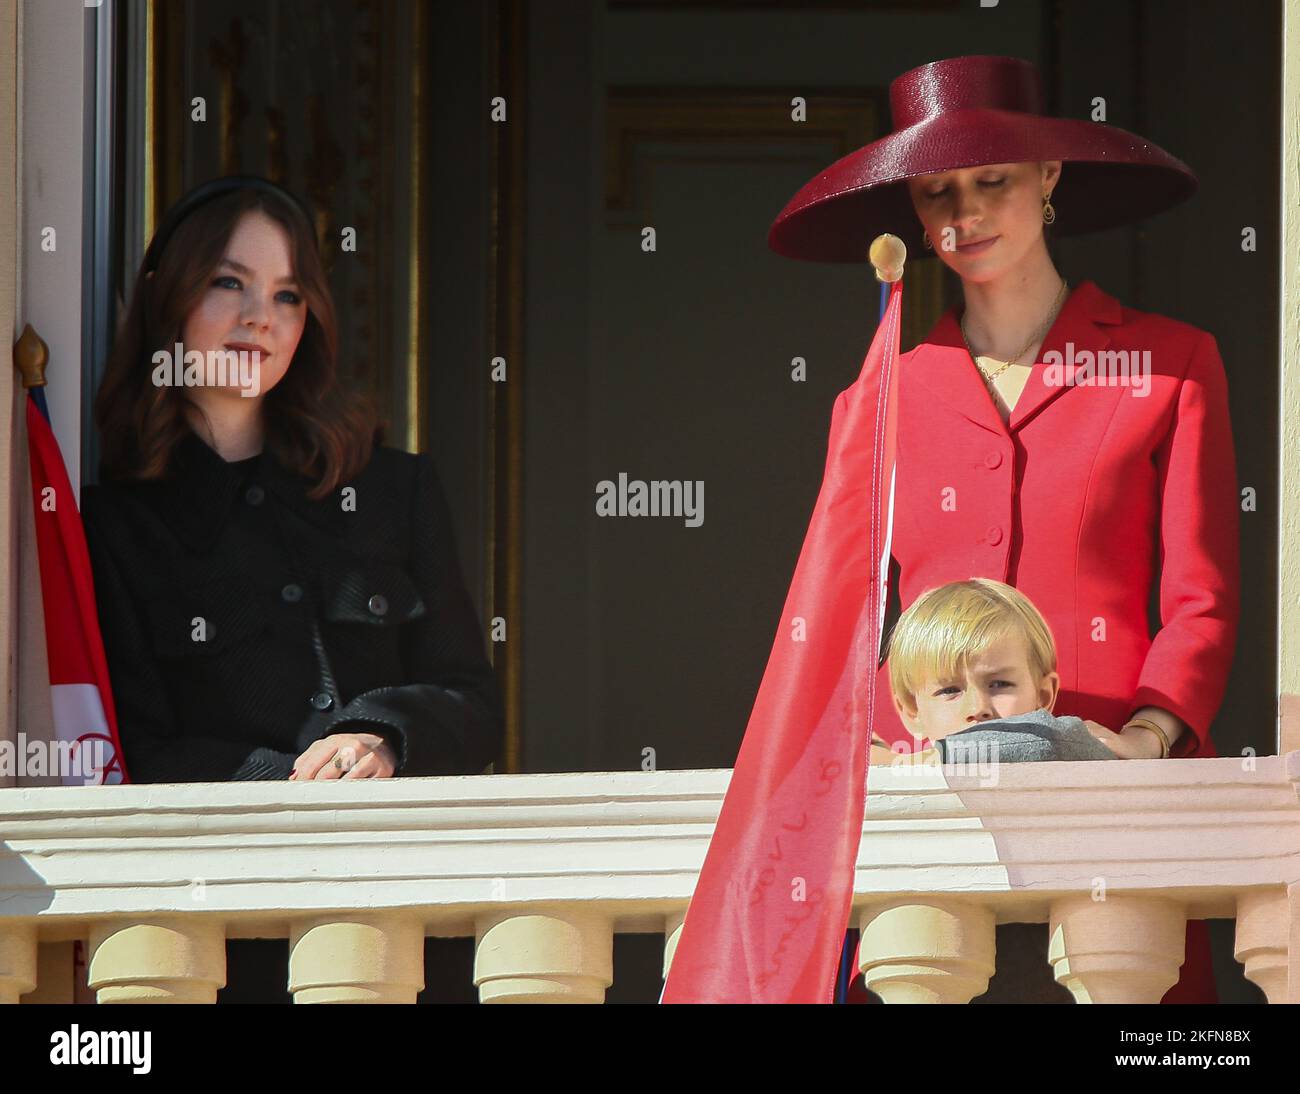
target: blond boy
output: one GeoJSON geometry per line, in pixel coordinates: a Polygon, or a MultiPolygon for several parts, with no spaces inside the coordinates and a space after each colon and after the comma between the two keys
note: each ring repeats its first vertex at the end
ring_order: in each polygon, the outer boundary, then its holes
{"type": "MultiPolygon", "coordinates": [[[[888,665],[894,706],[915,739],[933,742],[990,721],[1043,710],[1051,713],[1059,690],[1055,645],[1049,627],[1032,603],[1012,586],[991,579],[975,578],[931,589],[916,599],[901,615],[890,636],[888,665]]],[[[878,738],[873,738],[871,762],[934,762],[939,756],[935,746],[901,757],[878,738]]],[[[1095,734],[1094,723],[1086,723],[1095,734]]]]}

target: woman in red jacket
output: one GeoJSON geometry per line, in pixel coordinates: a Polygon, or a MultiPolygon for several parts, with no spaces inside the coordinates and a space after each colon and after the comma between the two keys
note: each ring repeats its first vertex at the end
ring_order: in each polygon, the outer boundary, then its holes
{"type": "MultiPolygon", "coordinates": [[[[901,608],[930,587],[978,576],[1008,582],[1030,598],[1049,622],[1058,646],[1061,688],[1056,710],[1088,719],[1097,735],[1121,758],[1214,756],[1208,730],[1224,695],[1238,623],[1238,496],[1225,374],[1214,337],[1188,324],[1125,307],[1090,279],[1069,287],[1057,271],[1046,246],[1044,225],[1068,234],[1118,225],[1170,207],[1194,193],[1196,178],[1185,165],[1142,138],[1102,124],[1043,116],[1040,78],[1032,65],[1014,57],[962,57],[914,68],[890,84],[894,132],[832,165],[798,192],[772,227],[769,243],[782,255],[824,261],[865,261],[870,240],[886,230],[934,251],[962,280],[964,304],[945,313],[921,344],[900,357],[897,472],[892,546],[901,608]],[[1158,590],[1161,626],[1151,635],[1147,607],[1158,590]]],[[[1191,922],[1182,976],[1164,1002],[1216,1002],[1205,924],[1191,922]]],[[[911,740],[890,702],[887,674],[879,670],[875,732],[888,743],[911,740]]]]}

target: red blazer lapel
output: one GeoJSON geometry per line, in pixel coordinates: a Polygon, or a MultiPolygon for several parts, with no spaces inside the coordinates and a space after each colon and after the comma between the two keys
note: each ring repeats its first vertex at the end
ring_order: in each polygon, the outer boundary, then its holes
{"type": "Polygon", "coordinates": [[[1080,364],[1089,357],[1080,357],[1087,350],[1095,367],[1097,354],[1109,346],[1112,336],[1108,328],[1121,322],[1122,314],[1119,302],[1086,279],[1072,291],[1043,342],[1026,384],[1010,416],[1009,428],[1013,432],[1053,401],[1075,386],[1061,382],[1060,376],[1064,369],[1056,369],[1049,383],[1048,362],[1055,358],[1060,365],[1068,365],[1071,359],[1080,364]]]}
{"type": "Polygon", "coordinates": [[[914,352],[908,366],[912,378],[927,386],[933,394],[991,433],[1005,436],[1014,431],[1071,387],[1062,383],[1048,383],[1046,357],[1055,350],[1065,363],[1071,360],[1066,348],[1071,346],[1075,361],[1084,350],[1095,355],[1109,345],[1112,336],[1107,328],[1121,322],[1122,314],[1119,302],[1087,279],[1073,289],[1044,340],[1031,373],[1011,415],[1009,425],[1005,425],[966,348],[958,320],[958,305],[945,312],[914,352]]]}

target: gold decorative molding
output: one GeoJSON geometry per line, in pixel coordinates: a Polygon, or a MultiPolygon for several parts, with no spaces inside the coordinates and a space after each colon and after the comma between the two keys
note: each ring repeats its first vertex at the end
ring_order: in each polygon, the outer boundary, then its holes
{"type": "Polygon", "coordinates": [[[524,228],[526,185],[526,12],[523,0],[497,0],[488,16],[486,86],[508,103],[508,123],[492,125],[489,143],[489,248],[487,330],[488,359],[499,356],[506,360],[508,381],[487,383],[488,440],[487,444],[488,496],[486,538],[489,555],[485,581],[485,624],[490,636],[494,616],[506,620],[506,642],[491,644],[505,711],[505,756],[497,772],[520,772],[523,764],[522,653],[523,405],[524,228]]]}
{"type": "Polygon", "coordinates": [[[636,149],[646,143],[725,147],[766,143],[775,146],[830,145],[833,161],[876,137],[876,121],[881,113],[881,94],[875,91],[796,88],[671,88],[652,86],[611,86],[607,91],[605,176],[606,206],[610,212],[630,212],[639,205],[634,181],[636,149]],[[797,96],[807,101],[808,121],[791,120],[792,101],[797,96]]]}
{"type": "Polygon", "coordinates": [[[189,96],[184,94],[181,53],[183,46],[184,9],[161,0],[148,0],[146,25],[146,78],[144,142],[144,214],[142,222],[142,247],[152,238],[164,210],[183,194],[184,126],[189,115],[189,96]]]}
{"type": "Polygon", "coordinates": [[[410,149],[410,218],[408,238],[408,339],[406,349],[406,448],[413,452],[423,451],[427,427],[427,412],[421,365],[423,359],[424,327],[422,267],[427,258],[422,202],[427,180],[427,158],[423,153],[423,128],[425,119],[427,22],[425,6],[418,2],[411,5],[411,111],[409,145],[410,149]]]}
{"type": "Polygon", "coordinates": [[[249,112],[249,100],[240,83],[248,51],[249,42],[240,19],[232,18],[229,25],[228,40],[214,40],[209,43],[208,52],[209,62],[219,75],[219,118],[220,162],[222,175],[243,173],[240,138],[243,123],[249,112]]]}

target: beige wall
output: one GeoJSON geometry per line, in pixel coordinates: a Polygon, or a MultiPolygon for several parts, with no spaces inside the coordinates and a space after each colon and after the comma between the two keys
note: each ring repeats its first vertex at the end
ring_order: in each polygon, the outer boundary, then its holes
{"type": "MultiPolygon", "coordinates": [[[[95,48],[83,0],[20,0],[21,53],[25,61],[21,68],[18,171],[22,197],[19,214],[18,329],[29,322],[49,346],[47,406],[73,489],[79,492],[81,480],[82,376],[83,205],[85,196],[84,116],[86,112],[86,50],[95,48]],[[52,253],[41,248],[42,231],[48,227],[56,230],[56,248],[52,253]]],[[[108,22],[107,9],[99,8],[95,20],[108,22]]]]}
{"type": "Polygon", "coordinates": [[[1286,0],[1283,45],[1282,162],[1281,195],[1282,216],[1281,314],[1281,397],[1279,602],[1280,606],[1279,669],[1281,751],[1300,749],[1300,264],[1300,103],[1300,0],[1286,0]]]}
{"type": "Polygon", "coordinates": [[[0,694],[5,700],[0,716],[8,727],[16,722],[16,677],[12,637],[16,629],[10,616],[16,601],[16,541],[12,534],[16,528],[17,502],[23,497],[11,471],[13,461],[11,407],[14,403],[14,374],[12,359],[17,272],[16,242],[17,238],[18,197],[16,180],[17,50],[17,0],[0,0],[0,591],[0,694]]]}

